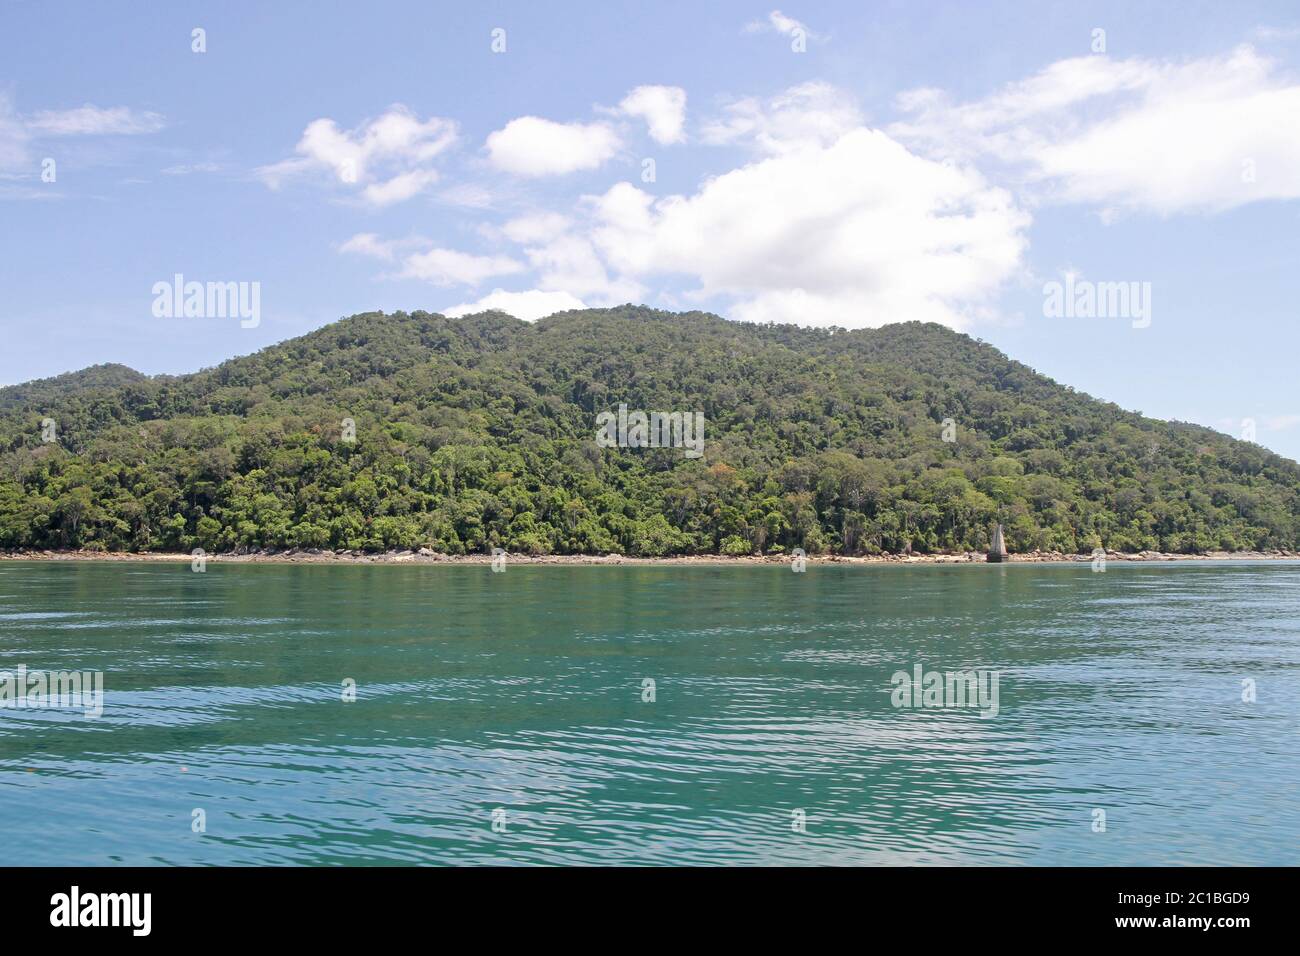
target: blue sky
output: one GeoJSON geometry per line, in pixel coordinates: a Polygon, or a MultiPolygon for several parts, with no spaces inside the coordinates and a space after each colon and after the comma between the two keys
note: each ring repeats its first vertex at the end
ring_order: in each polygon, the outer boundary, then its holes
{"type": "Polygon", "coordinates": [[[192,371],[369,309],[443,311],[498,304],[529,319],[561,307],[638,301],[665,308],[704,308],[732,318],[862,326],[915,318],[945,321],[1072,387],[1156,417],[1196,421],[1238,435],[1251,418],[1260,444],[1300,458],[1300,399],[1294,381],[1300,277],[1300,14],[1293,4],[658,3],[653,5],[500,3],[54,4],[21,0],[0,5],[0,315],[2,384],[116,360],[149,373],[192,371]],[[189,282],[260,282],[260,320],[155,317],[153,285],[181,273],[189,282]],[[1150,319],[1045,316],[1045,282],[1150,283],[1150,319]],[[193,52],[195,28],[203,29],[206,52],[193,52]]]}

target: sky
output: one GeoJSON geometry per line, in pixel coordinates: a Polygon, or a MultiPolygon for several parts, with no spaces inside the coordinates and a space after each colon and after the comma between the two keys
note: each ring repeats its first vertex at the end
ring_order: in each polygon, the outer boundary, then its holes
{"type": "Polygon", "coordinates": [[[0,385],[115,361],[151,374],[194,371],[365,311],[433,311],[456,315],[495,306],[530,321],[562,309],[636,302],[671,310],[702,309],[736,320],[862,327],[915,319],[940,322],[984,340],[1061,383],[1150,416],[1201,423],[1300,459],[1300,393],[1295,386],[1300,275],[1300,8],[1292,3],[676,3],[94,3],[0,0],[0,385]],[[190,316],[161,290],[182,283],[241,283],[257,317],[213,305],[190,316]]]}

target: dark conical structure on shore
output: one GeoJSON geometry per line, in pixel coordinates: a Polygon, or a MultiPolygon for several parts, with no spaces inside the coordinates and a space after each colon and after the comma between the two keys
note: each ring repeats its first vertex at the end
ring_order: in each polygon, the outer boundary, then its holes
{"type": "Polygon", "coordinates": [[[995,526],[992,537],[992,541],[986,557],[987,562],[999,563],[1005,561],[1008,555],[1005,545],[1002,526],[1000,523],[995,526]]]}

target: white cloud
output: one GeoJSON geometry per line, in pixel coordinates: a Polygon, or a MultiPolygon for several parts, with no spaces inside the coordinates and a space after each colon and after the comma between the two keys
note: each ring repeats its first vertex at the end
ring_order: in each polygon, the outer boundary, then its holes
{"type": "Polygon", "coordinates": [[[152,133],[164,127],[164,118],[158,113],[134,111],[126,107],[102,108],[90,104],[69,110],[46,110],[27,115],[20,114],[15,108],[10,96],[0,92],[0,171],[19,170],[33,165],[32,146],[43,139],[64,136],[127,135],[152,133]]]}
{"type": "Polygon", "coordinates": [[[374,233],[357,233],[337,248],[342,253],[355,254],[383,260],[393,261],[401,254],[411,250],[430,246],[432,244],[429,240],[419,237],[395,240],[384,240],[374,233]]]}
{"type": "Polygon", "coordinates": [[[724,116],[708,120],[701,131],[703,140],[712,145],[744,144],[765,153],[774,155],[800,149],[827,147],[851,130],[863,126],[863,118],[852,98],[842,90],[824,82],[808,82],[789,89],[765,101],[757,98],[741,99],[727,106],[724,116]]]}
{"type": "Polygon", "coordinates": [[[405,106],[396,105],[376,119],[368,121],[351,131],[341,130],[333,119],[323,118],[309,123],[295,149],[297,157],[257,169],[258,174],[269,187],[278,188],[285,180],[314,173],[327,173],[344,186],[357,187],[361,198],[370,205],[381,206],[406,200],[421,192],[439,178],[431,163],[454,144],[458,136],[457,125],[453,120],[435,117],[422,121],[405,106]]]}
{"type": "Polygon", "coordinates": [[[730,297],[735,318],[862,327],[913,319],[930,320],[961,328],[983,312],[1002,284],[1020,270],[1029,218],[1005,190],[992,187],[975,171],[918,157],[880,131],[858,127],[828,146],[814,143],[757,161],[706,182],[694,196],[657,199],[626,182],[595,199],[594,245],[617,276],[639,280],[658,274],[688,275],[698,283],[697,297],[730,297]]]}
{"type": "Polygon", "coordinates": [[[491,238],[503,238],[522,247],[530,265],[537,275],[539,290],[567,292],[599,305],[617,304],[638,300],[646,291],[640,283],[628,278],[611,277],[597,250],[571,217],[555,213],[542,212],[522,216],[508,221],[498,229],[489,229],[484,232],[491,238]]]}
{"type": "MultiPolygon", "coordinates": [[[[626,181],[582,201],[569,213],[534,211],[481,231],[491,240],[514,243],[536,285],[532,292],[493,295],[563,295],[595,305],[644,300],[650,283],[661,276],[690,283],[680,295],[694,302],[723,299],[727,313],[741,319],[864,327],[918,318],[960,327],[989,315],[1000,287],[1021,271],[1029,218],[1007,191],[993,187],[975,169],[919,157],[883,132],[866,127],[854,101],[843,92],[826,84],[809,82],[770,99],[741,101],[707,129],[712,141],[743,144],[760,154],[750,163],[706,181],[691,195],[658,198],[626,181]]],[[[504,263],[472,269],[448,266],[449,250],[433,250],[404,260],[426,264],[441,281],[479,281],[504,263]]],[[[511,270],[526,268],[518,257],[505,258],[511,270]]],[[[486,307],[486,299],[460,309],[486,307]]]]}
{"type": "Polygon", "coordinates": [[[27,149],[30,135],[24,123],[14,110],[10,98],[0,91],[0,170],[18,168],[28,162],[28,154],[27,149]]]}
{"type": "MultiPolygon", "coordinates": [[[[804,83],[767,100],[743,100],[706,128],[711,141],[743,145],[757,153],[749,162],[704,182],[691,194],[658,197],[626,181],[560,210],[535,209],[479,232],[504,251],[482,256],[435,246],[427,240],[386,240],[371,232],[354,235],[340,250],[399,264],[392,277],[421,279],[439,285],[475,286],[497,276],[529,274],[530,292],[503,291],[456,307],[457,314],[495,306],[530,319],[563,308],[641,301],[660,282],[677,297],[742,319],[861,327],[919,318],[961,328],[991,315],[1002,286],[1022,272],[1029,217],[1008,191],[993,186],[972,166],[918,156],[885,132],[867,127],[855,102],[845,92],[823,83],[804,83]]],[[[526,116],[489,138],[499,161],[509,150],[500,137],[535,122],[526,116]]],[[[544,149],[526,154],[553,172],[572,166],[573,149],[562,163],[544,149]]],[[[536,120],[542,138],[577,127],[536,120]]]]}
{"type": "Polygon", "coordinates": [[[214,173],[221,170],[221,166],[216,163],[207,161],[190,164],[179,164],[161,169],[162,174],[172,176],[180,176],[198,173],[214,173]]]}
{"type": "Polygon", "coordinates": [[[27,123],[29,129],[35,134],[60,135],[130,135],[152,133],[164,128],[164,118],[159,114],[151,112],[137,112],[126,107],[100,108],[89,103],[81,107],[59,111],[38,111],[31,116],[27,123]]]}
{"type": "Polygon", "coordinates": [[[890,127],[891,134],[933,156],[961,159],[976,157],[1004,164],[1035,187],[1039,199],[1097,204],[1109,213],[1126,208],[1164,213],[1232,208],[1255,200],[1300,198],[1300,82],[1247,45],[1226,54],[1175,63],[1142,59],[1112,60],[1102,55],[1057,61],[1031,78],[1013,83],[985,99],[954,106],[942,92],[915,90],[901,96],[898,105],[913,116],[890,127]]]}
{"type": "Polygon", "coordinates": [[[487,278],[521,272],[525,269],[523,263],[505,256],[480,256],[440,247],[406,256],[402,262],[402,270],[397,277],[421,279],[439,286],[458,285],[475,286],[487,278]]]}
{"type": "Polygon", "coordinates": [[[654,85],[642,85],[632,90],[619,104],[619,110],[625,115],[643,118],[647,123],[651,137],[660,144],[679,143],[685,141],[684,124],[685,118],[686,92],[678,87],[654,85]]]}
{"type": "Polygon", "coordinates": [[[543,212],[514,218],[506,223],[501,230],[514,243],[525,244],[543,242],[554,239],[567,231],[572,221],[566,216],[556,213],[543,212]]]}
{"type": "Polygon", "coordinates": [[[560,123],[533,116],[525,116],[510,121],[505,127],[490,134],[486,142],[490,163],[504,171],[532,177],[565,174],[577,171],[597,168],[614,155],[621,143],[613,128],[601,123],[560,123]]]}
{"type": "Polygon", "coordinates": [[[801,21],[783,14],[780,10],[772,10],[765,20],[754,21],[747,24],[744,31],[752,33],[772,31],[793,38],[801,36],[808,39],[819,39],[820,37],[801,21]]]}
{"type": "Polygon", "coordinates": [[[392,244],[381,240],[376,233],[357,233],[338,247],[340,252],[364,255],[376,258],[389,259],[393,257],[392,244]]]}
{"type": "Polygon", "coordinates": [[[456,317],[494,309],[502,311],[526,321],[534,321],[557,312],[587,307],[582,300],[566,292],[534,290],[523,292],[510,292],[497,289],[475,302],[463,304],[444,310],[444,314],[450,317],[456,317]]]}
{"type": "Polygon", "coordinates": [[[391,279],[418,279],[442,287],[454,285],[473,287],[488,278],[519,273],[527,269],[524,263],[506,255],[477,255],[434,245],[433,241],[420,235],[397,239],[385,239],[372,232],[356,233],[337,247],[340,253],[361,256],[399,264],[399,270],[383,277],[391,279]]]}
{"type": "Polygon", "coordinates": [[[419,169],[399,174],[386,181],[369,184],[362,192],[363,198],[372,205],[381,207],[404,201],[421,192],[428,186],[437,181],[439,173],[430,169],[419,169]]]}
{"type": "Polygon", "coordinates": [[[1252,31],[1252,36],[1262,42],[1287,41],[1300,38],[1300,25],[1278,27],[1266,26],[1261,26],[1252,31]]]}
{"type": "Polygon", "coordinates": [[[493,206],[497,198],[490,190],[478,184],[472,183],[459,183],[437,192],[436,198],[445,204],[471,209],[488,209],[493,206]]]}
{"type": "Polygon", "coordinates": [[[539,274],[539,287],[551,291],[564,291],[593,300],[596,304],[609,305],[639,300],[646,290],[640,283],[629,277],[612,278],[591,240],[581,235],[561,235],[543,244],[527,248],[526,253],[531,265],[539,274]]]}

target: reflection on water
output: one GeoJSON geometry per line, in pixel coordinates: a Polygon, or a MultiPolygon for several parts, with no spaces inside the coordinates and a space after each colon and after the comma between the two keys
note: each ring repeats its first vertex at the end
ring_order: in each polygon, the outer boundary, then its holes
{"type": "Polygon", "coordinates": [[[1300,565],[1287,563],[1087,566],[812,566],[801,576],[781,567],[512,567],[503,575],[478,567],[223,565],[212,560],[201,575],[184,564],[0,563],[0,669],[104,671],[105,712],[98,720],[61,710],[0,709],[0,823],[11,864],[768,863],[1294,864],[1299,862],[1300,565]],[[894,709],[889,676],[918,663],[935,670],[999,670],[1001,710],[990,720],[969,709],[894,709]],[[206,811],[207,833],[190,832],[193,809],[206,811]],[[1106,832],[1093,832],[1093,808],[1106,809],[1106,832]],[[1242,702],[1242,679],[1254,679],[1258,699],[1242,702]],[[341,701],[344,680],[356,680],[356,702],[341,701]],[[644,679],[654,679],[654,702],[642,701],[644,679]],[[495,809],[504,809],[504,833],[491,827],[495,809]],[[796,809],[806,814],[806,833],[792,826],[796,809]]]}

